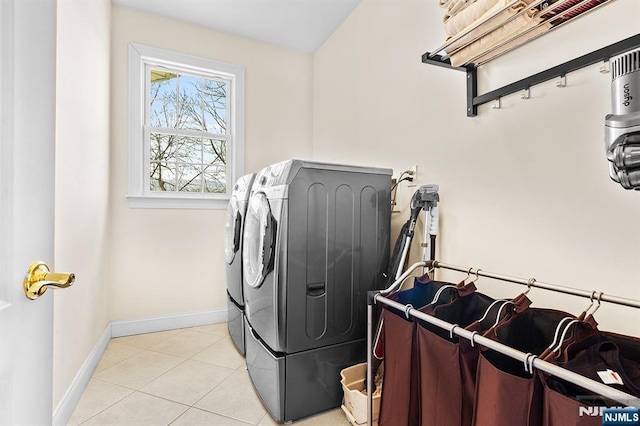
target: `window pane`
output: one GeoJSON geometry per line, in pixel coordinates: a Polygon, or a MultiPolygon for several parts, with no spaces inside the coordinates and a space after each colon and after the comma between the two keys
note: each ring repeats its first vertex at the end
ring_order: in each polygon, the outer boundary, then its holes
{"type": "Polygon", "coordinates": [[[176,170],[175,163],[156,162],[152,162],[150,166],[150,191],[175,191],[176,185],[176,170]]]}
{"type": "Polygon", "coordinates": [[[213,193],[226,193],[226,166],[222,165],[210,164],[205,167],[203,175],[204,181],[204,192],[213,193]]]}
{"type": "Polygon", "coordinates": [[[175,159],[175,153],[177,146],[177,136],[158,133],[150,133],[150,161],[166,161],[175,159]]]}
{"type": "Polygon", "coordinates": [[[227,125],[226,122],[226,110],[224,109],[210,108],[206,107],[205,112],[204,119],[205,131],[213,133],[226,134],[227,125]]]}
{"type": "Polygon", "coordinates": [[[206,107],[211,108],[226,108],[227,104],[227,83],[213,80],[204,80],[203,97],[206,107]]]}
{"type": "Polygon", "coordinates": [[[178,192],[202,192],[202,168],[200,164],[179,164],[178,192]]]}
{"type": "Polygon", "coordinates": [[[183,163],[200,164],[202,163],[202,140],[198,138],[180,137],[178,140],[178,144],[176,152],[176,156],[179,161],[183,163]]]}
{"type": "Polygon", "coordinates": [[[207,164],[226,165],[226,140],[206,139],[205,138],[203,148],[203,163],[207,164]]]}
{"type": "Polygon", "coordinates": [[[180,96],[180,102],[185,103],[198,104],[199,106],[202,102],[201,99],[202,99],[201,95],[203,84],[203,79],[186,75],[180,75],[178,79],[178,84],[180,96]]]}
{"type": "Polygon", "coordinates": [[[203,120],[202,115],[202,106],[184,103],[179,104],[178,117],[178,123],[177,128],[201,131],[203,130],[202,127],[203,120]]]}
{"type": "Polygon", "coordinates": [[[167,102],[160,100],[151,101],[150,116],[150,125],[156,127],[166,127],[171,128],[176,127],[176,122],[178,118],[178,111],[176,111],[176,107],[174,102],[167,102]]]}
{"type": "Polygon", "coordinates": [[[176,95],[176,90],[177,74],[162,70],[152,69],[150,72],[150,91],[152,100],[157,100],[162,99],[171,101],[175,101],[176,95]]]}

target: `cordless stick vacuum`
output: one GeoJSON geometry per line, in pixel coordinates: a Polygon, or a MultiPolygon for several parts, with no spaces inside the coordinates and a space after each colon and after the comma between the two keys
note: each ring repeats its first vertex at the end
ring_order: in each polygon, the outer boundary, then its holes
{"type": "MultiPolygon", "coordinates": [[[[403,272],[415,231],[416,222],[421,212],[425,210],[425,219],[423,251],[423,260],[428,260],[427,255],[433,261],[435,254],[435,242],[438,224],[438,211],[437,204],[439,200],[438,185],[431,184],[422,186],[413,194],[410,205],[411,210],[409,219],[403,226],[396,243],[390,264],[387,287],[382,293],[387,294],[397,290],[403,283],[396,282],[403,272]]],[[[373,349],[374,357],[381,361],[384,356],[383,346],[380,337],[382,326],[382,317],[380,317],[374,336],[373,349]]]]}
{"type": "Polygon", "coordinates": [[[425,223],[423,235],[423,241],[422,245],[423,249],[423,253],[422,260],[425,262],[429,260],[435,260],[435,254],[436,248],[435,244],[438,230],[439,218],[439,213],[437,205],[439,200],[438,185],[426,185],[419,188],[420,196],[420,201],[423,205],[423,209],[425,213],[425,223]]]}
{"type": "Polygon", "coordinates": [[[402,275],[407,258],[409,254],[411,244],[415,231],[415,227],[420,213],[424,210],[425,213],[424,236],[422,245],[423,251],[422,261],[434,260],[435,254],[435,240],[437,235],[438,219],[438,211],[437,204],[439,200],[438,185],[432,184],[422,186],[414,193],[410,204],[411,208],[410,217],[403,227],[394,249],[394,257],[391,263],[391,269],[388,275],[391,279],[391,283],[395,281],[402,275]],[[396,258],[399,251],[398,248],[402,249],[399,258],[396,258]]]}

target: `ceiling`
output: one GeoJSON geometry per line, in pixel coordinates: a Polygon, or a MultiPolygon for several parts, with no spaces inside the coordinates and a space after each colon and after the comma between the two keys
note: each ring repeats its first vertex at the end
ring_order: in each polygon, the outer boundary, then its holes
{"type": "Polygon", "coordinates": [[[325,42],[361,0],[111,0],[115,4],[159,15],[266,42],[272,44],[301,51],[313,53],[325,42]]]}

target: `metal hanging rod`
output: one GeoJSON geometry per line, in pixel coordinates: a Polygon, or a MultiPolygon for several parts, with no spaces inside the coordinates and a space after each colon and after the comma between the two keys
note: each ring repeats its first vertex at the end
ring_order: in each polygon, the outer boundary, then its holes
{"type": "Polygon", "coordinates": [[[597,297],[600,301],[604,301],[630,307],[640,308],[640,301],[633,299],[610,295],[597,291],[590,291],[552,284],[538,281],[534,278],[519,278],[472,268],[448,264],[435,260],[431,260],[424,262],[417,262],[412,265],[395,281],[390,286],[380,292],[382,296],[398,290],[406,279],[416,269],[421,267],[426,268],[439,268],[452,270],[499,280],[524,285],[528,287],[535,287],[586,298],[593,299],[597,297]]]}
{"type": "MultiPolygon", "coordinates": [[[[374,292],[370,292],[367,315],[369,327],[367,337],[368,358],[367,371],[367,417],[368,425],[372,425],[372,408],[373,398],[371,362],[372,338],[371,328],[373,313],[372,304],[377,302],[387,305],[404,312],[408,315],[427,322],[456,335],[495,351],[520,361],[529,367],[534,367],[540,370],[575,384],[585,389],[632,407],[640,407],[640,399],[598,382],[592,380],[573,372],[540,359],[530,353],[526,354],[511,347],[468,331],[461,327],[447,322],[421,312],[408,305],[404,305],[391,300],[374,292]]],[[[466,273],[469,269],[454,267],[446,269],[459,270],[466,273]]],[[[508,278],[507,281],[515,282],[511,278],[495,274],[491,278],[501,277],[508,278]]],[[[442,267],[443,264],[435,265],[438,261],[433,261],[435,267],[442,267]]],[[[419,263],[430,264],[432,261],[419,263]]],[[[454,265],[445,265],[449,267],[454,265]]],[[[481,272],[476,271],[484,276],[481,272]]]]}
{"type": "Polygon", "coordinates": [[[621,41],[597,50],[572,60],[538,73],[526,78],[474,98],[473,103],[476,106],[524,89],[558,77],[563,76],[570,72],[601,62],[607,61],[612,57],[632,49],[640,45],[640,34],[637,34],[621,41]]]}
{"type": "Polygon", "coordinates": [[[562,286],[538,281],[534,278],[519,278],[467,267],[460,266],[443,263],[433,259],[432,261],[422,262],[412,265],[412,270],[423,265],[418,265],[423,262],[425,267],[439,268],[457,271],[513,283],[524,285],[528,287],[534,287],[582,297],[592,299],[597,296],[598,300],[636,308],[640,308],[640,301],[633,299],[610,295],[596,291],[591,291],[562,286]]]}

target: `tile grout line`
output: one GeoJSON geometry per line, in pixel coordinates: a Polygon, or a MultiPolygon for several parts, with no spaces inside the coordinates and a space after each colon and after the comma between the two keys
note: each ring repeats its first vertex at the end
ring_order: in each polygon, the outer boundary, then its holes
{"type": "MultiPolygon", "coordinates": [[[[253,424],[238,418],[235,418],[225,414],[212,411],[203,407],[196,407],[196,404],[206,397],[206,396],[212,392],[226,380],[230,377],[242,367],[242,365],[237,368],[232,368],[215,364],[208,363],[206,364],[214,365],[230,369],[231,373],[222,380],[210,390],[192,404],[191,408],[193,408],[220,416],[251,425],[253,424]]],[[[254,425],[254,426],[259,424],[259,422],[254,425]]],[[[260,421],[265,417],[263,416],[260,421]]],[[[198,361],[199,362],[205,362],[203,361],[198,361]]],[[[228,335],[224,337],[229,337],[228,335]]]]}
{"type": "MultiPolygon", "coordinates": [[[[217,387],[219,386],[234,373],[228,376],[219,383],[212,389],[206,394],[195,402],[192,407],[193,408],[201,410],[210,413],[237,421],[251,425],[257,426],[264,419],[266,415],[269,415],[268,410],[267,412],[265,408],[265,415],[261,417],[258,423],[250,423],[242,419],[237,418],[229,416],[229,415],[213,411],[203,407],[196,407],[195,405],[203,399],[217,387]]],[[[234,372],[240,371],[236,369],[232,371],[234,372]]]]}
{"type": "MultiPolygon", "coordinates": [[[[132,397],[136,393],[140,393],[149,396],[167,401],[176,404],[177,404],[187,408],[180,413],[176,419],[172,420],[171,424],[172,423],[185,413],[188,409],[193,408],[186,404],[168,399],[163,397],[145,392],[139,389],[134,389],[120,385],[116,385],[127,389],[133,391],[109,406],[103,409],[99,412],[78,424],[80,425],[84,424],[98,415],[112,407],[118,403],[123,401],[128,398],[132,397]]],[[[114,385],[113,383],[102,380],[102,382],[114,385]]],[[[95,380],[100,380],[99,378],[95,380]]]]}
{"type": "MultiPolygon", "coordinates": [[[[79,423],[79,426],[80,426],[86,423],[108,409],[112,407],[116,404],[128,398],[135,393],[135,390],[130,393],[107,407],[106,407],[97,413],[85,420],[79,423]]],[[[105,382],[106,383],[112,384],[113,383],[105,382]]],[[[125,389],[129,389],[131,388],[127,388],[125,389]]]]}
{"type": "MultiPolygon", "coordinates": [[[[194,406],[227,379],[242,367],[242,365],[236,368],[221,365],[193,359],[193,358],[222,340],[229,337],[229,335],[221,335],[214,333],[208,333],[196,330],[191,331],[210,336],[214,336],[218,338],[209,345],[187,358],[181,356],[150,349],[153,347],[161,344],[172,338],[181,334],[194,327],[187,327],[159,342],[150,347],[143,348],[122,342],[118,342],[119,337],[110,339],[109,343],[115,343],[140,350],[139,352],[132,354],[113,364],[98,371],[94,371],[90,379],[112,385],[131,391],[131,392],[78,424],[81,425],[86,423],[110,408],[135,394],[136,392],[177,404],[187,408],[168,424],[172,424],[192,408],[241,422],[250,425],[252,424],[241,419],[237,419],[224,414],[211,411],[194,406]],[[190,405],[186,404],[140,390],[145,386],[162,377],[179,366],[183,364],[188,360],[229,369],[230,374],[190,405]],[[94,376],[98,373],[104,371],[146,351],[171,356],[181,359],[181,362],[171,368],[138,388],[134,388],[117,383],[112,382],[103,378],[98,378],[94,376]]],[[[154,333],[144,333],[138,335],[152,334],[154,333]]],[[[264,420],[264,415],[260,420],[264,420]]]]}
{"type": "MultiPolygon", "coordinates": [[[[177,357],[185,359],[190,359],[195,356],[199,354],[201,352],[209,348],[209,347],[223,339],[224,337],[215,336],[215,337],[219,337],[218,339],[196,353],[186,358],[184,356],[173,354],[174,353],[163,352],[154,348],[164,343],[171,338],[176,336],[171,336],[171,337],[164,341],[158,343],[148,348],[145,349],[152,352],[154,352],[177,357]]],[[[203,334],[209,336],[213,336],[215,335],[204,333],[199,332],[197,333],[203,334]]]]}
{"type": "MultiPolygon", "coordinates": [[[[152,351],[147,349],[143,349],[143,350],[111,366],[100,371],[101,372],[105,371],[110,368],[127,360],[144,352],[149,352],[164,355],[171,356],[175,358],[179,358],[181,361],[176,365],[172,367],[168,370],[162,373],[148,382],[145,382],[141,387],[145,386],[168,372],[172,370],[179,365],[183,364],[183,363],[189,359],[181,357],[160,352],[152,351]]],[[[138,390],[138,388],[134,388],[118,383],[112,382],[104,378],[98,378],[92,375],[92,377],[108,383],[135,390],[138,390]]]]}
{"type": "MultiPolygon", "coordinates": [[[[213,335],[220,338],[217,340],[185,360],[188,360],[209,365],[225,368],[231,370],[230,374],[223,379],[217,384],[210,389],[203,395],[190,405],[188,406],[187,410],[180,414],[177,418],[170,422],[167,426],[169,426],[174,423],[187,412],[191,409],[199,410],[246,424],[257,426],[259,423],[254,424],[249,422],[220,413],[206,409],[207,408],[196,407],[196,404],[206,397],[210,393],[215,390],[218,386],[231,376],[236,371],[243,366],[235,368],[193,359],[195,357],[223,339],[230,336],[221,336],[213,334],[200,332],[200,333],[208,335],[213,335]]],[[[139,392],[166,400],[184,405],[185,404],[139,390],[139,392]]],[[[167,372],[153,380],[156,380],[170,372],[167,372]]],[[[172,370],[178,367],[176,365],[172,370]]],[[[265,417],[263,416],[260,421],[265,417]]],[[[194,331],[198,332],[200,331],[194,330],[194,331]]]]}
{"type": "MultiPolygon", "coordinates": [[[[102,368],[101,370],[97,370],[97,367],[94,371],[91,376],[93,378],[98,373],[114,366],[121,363],[143,351],[145,349],[141,349],[140,352],[135,353],[126,357],[119,361],[107,367],[102,368]]],[[[104,360],[104,354],[103,356],[98,364],[99,365],[102,360],[103,358],[104,360]]],[[[113,340],[112,338],[109,342],[109,345],[113,340]]],[[[129,347],[133,347],[131,346],[126,346],[129,347]]],[[[139,349],[141,348],[137,348],[135,349],[139,349]]],[[[108,350],[108,345],[107,348],[108,350]]]]}

